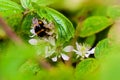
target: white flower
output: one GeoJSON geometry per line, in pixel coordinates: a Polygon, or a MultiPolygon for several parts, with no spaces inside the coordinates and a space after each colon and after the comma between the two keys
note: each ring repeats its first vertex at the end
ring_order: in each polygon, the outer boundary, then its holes
{"type": "Polygon", "coordinates": [[[95,50],[95,48],[93,48],[89,51],[87,51],[87,53],[92,54],[94,54],[95,50]]]}
{"type": "Polygon", "coordinates": [[[87,57],[89,57],[90,54],[94,54],[94,52],[95,48],[91,49],[93,50],[89,50],[90,48],[89,47],[84,45],[78,44],[78,42],[76,42],[76,49],[73,49],[73,50],[78,56],[77,57],[81,56],[82,58],[87,57]]]}
{"type": "Polygon", "coordinates": [[[73,46],[69,45],[70,46],[67,46],[64,48],[62,50],[60,54],[61,55],[56,56],[51,59],[53,62],[56,62],[57,59],[56,58],[62,57],[63,60],[68,61],[69,60],[69,56],[62,52],[72,52],[73,50],[73,46]]]}
{"type": "Polygon", "coordinates": [[[32,45],[37,45],[38,41],[35,39],[30,39],[28,42],[32,45]]]}
{"type": "Polygon", "coordinates": [[[90,54],[94,54],[95,50],[95,48],[90,49],[92,50],[87,51],[87,54],[86,52],[85,57],[89,57],[90,54]]]}

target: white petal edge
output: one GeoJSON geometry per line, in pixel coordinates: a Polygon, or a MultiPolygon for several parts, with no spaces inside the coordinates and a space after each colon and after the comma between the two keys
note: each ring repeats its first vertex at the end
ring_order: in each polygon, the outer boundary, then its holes
{"type": "Polygon", "coordinates": [[[89,54],[94,54],[95,50],[95,48],[93,48],[89,51],[86,52],[89,54]]]}
{"type": "Polygon", "coordinates": [[[81,47],[78,43],[77,41],[76,43],[76,47],[78,51],[80,51],[81,47]]]}
{"type": "Polygon", "coordinates": [[[32,37],[36,36],[36,34],[34,30],[34,29],[33,27],[30,31],[32,34],[33,35],[29,37],[32,37]]]}
{"type": "Polygon", "coordinates": [[[82,56],[82,53],[81,52],[74,49],[73,51],[77,54],[81,56],[82,56]]]}
{"type": "Polygon", "coordinates": [[[35,34],[34,28],[33,28],[29,31],[33,34],[35,34]]]}
{"type": "Polygon", "coordinates": [[[85,58],[86,56],[88,58],[90,54],[85,54],[85,58]]]}
{"type": "Polygon", "coordinates": [[[67,55],[62,53],[61,56],[63,59],[63,60],[67,60],[65,61],[69,60],[69,56],[67,56],[67,55]]]}
{"type": "Polygon", "coordinates": [[[38,41],[35,39],[30,39],[28,42],[32,45],[37,45],[38,41]]]}
{"type": "Polygon", "coordinates": [[[54,57],[50,59],[54,62],[58,61],[57,60],[57,56],[54,57]]]}
{"type": "Polygon", "coordinates": [[[68,45],[70,46],[66,46],[63,50],[63,51],[68,52],[72,52],[74,48],[72,47],[74,46],[68,45]]]}

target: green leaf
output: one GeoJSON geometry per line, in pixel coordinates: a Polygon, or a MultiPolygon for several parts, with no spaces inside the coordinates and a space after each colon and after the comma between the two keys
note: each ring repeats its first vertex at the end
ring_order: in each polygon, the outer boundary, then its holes
{"type": "Polygon", "coordinates": [[[71,39],[74,35],[74,28],[71,22],[63,15],[57,11],[53,9],[46,7],[39,7],[37,10],[38,15],[42,18],[47,19],[48,22],[53,22],[55,26],[56,30],[56,33],[58,37],[57,42],[59,44],[64,43],[66,41],[70,40],[70,37],[71,39]]]}
{"type": "Polygon", "coordinates": [[[80,37],[86,37],[92,35],[101,31],[110,26],[113,22],[111,19],[101,16],[94,16],[87,18],[83,23],[83,27],[81,29],[80,33],[80,37]]]}
{"type": "Polygon", "coordinates": [[[12,14],[11,16],[8,16],[7,15],[4,18],[10,27],[12,27],[13,30],[15,30],[17,32],[17,31],[20,31],[20,27],[21,27],[21,21],[23,16],[22,14],[12,14]],[[12,17],[11,17],[12,16],[12,17]]]}
{"type": "Polygon", "coordinates": [[[32,2],[33,2],[40,6],[46,6],[54,3],[56,0],[32,0],[32,2]]]}
{"type": "Polygon", "coordinates": [[[33,74],[37,73],[40,69],[40,67],[38,63],[36,61],[32,60],[29,60],[25,62],[19,69],[19,71],[23,73],[23,74],[29,72],[33,74]]]}
{"type": "MultiPolygon", "coordinates": [[[[22,12],[22,7],[16,3],[12,1],[8,0],[0,0],[0,12],[6,11],[10,11],[9,10],[14,12],[12,13],[18,12],[22,12]]],[[[10,12],[9,14],[11,14],[10,12]]]]}
{"type": "Polygon", "coordinates": [[[111,18],[115,19],[120,18],[120,6],[110,6],[109,8],[108,6],[107,15],[108,16],[111,18]]]}
{"type": "Polygon", "coordinates": [[[32,8],[31,1],[32,0],[20,0],[21,2],[22,7],[25,9],[31,9],[32,8]]]}
{"type": "Polygon", "coordinates": [[[92,36],[88,36],[85,41],[84,43],[89,44],[87,45],[93,46],[94,42],[95,42],[96,36],[94,35],[90,35],[92,36]]]}
{"type": "Polygon", "coordinates": [[[90,80],[89,77],[91,76],[96,72],[98,71],[96,71],[98,67],[98,62],[94,59],[90,58],[85,60],[84,60],[78,64],[75,70],[75,77],[76,79],[74,80],[90,80]]]}
{"type": "Polygon", "coordinates": [[[26,15],[26,17],[24,19],[24,20],[21,25],[22,32],[27,34],[30,33],[31,26],[32,22],[32,20],[35,15],[30,14],[26,15]]]}
{"type": "Polygon", "coordinates": [[[95,49],[95,58],[100,59],[102,58],[100,57],[103,57],[107,54],[106,51],[109,47],[109,39],[105,39],[101,41],[97,44],[97,45],[95,49]]]}

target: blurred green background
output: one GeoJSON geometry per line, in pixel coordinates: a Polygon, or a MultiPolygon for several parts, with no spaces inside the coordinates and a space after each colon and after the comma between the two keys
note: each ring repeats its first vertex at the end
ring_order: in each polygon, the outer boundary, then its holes
{"type": "MultiPolygon", "coordinates": [[[[120,0],[20,0],[9,0],[3,1],[5,0],[0,0],[0,80],[55,80],[120,80],[119,73],[120,75],[120,66],[119,62],[120,58],[120,24],[120,0]],[[63,14],[63,15],[56,13],[58,19],[62,19],[60,17],[64,15],[65,16],[70,20],[74,27],[75,31],[74,37],[67,41],[64,45],[71,44],[72,40],[73,42],[77,41],[80,43],[84,43],[90,45],[91,48],[95,47],[95,51],[94,55],[93,55],[88,58],[83,60],[79,60],[75,58],[75,55],[72,55],[71,63],[70,64],[66,61],[58,60],[58,62],[52,62],[48,57],[47,60],[44,56],[44,47],[48,45],[44,43],[37,46],[33,46],[28,43],[28,41],[30,38],[30,31],[32,22],[32,18],[35,16],[40,16],[33,12],[34,13],[28,13],[27,15],[23,15],[23,13],[30,9],[33,10],[33,8],[31,8],[31,4],[35,8],[39,9],[40,6],[44,7],[46,6],[56,10],[61,13],[63,14]],[[2,20],[7,23],[10,28],[14,33],[19,39],[18,40],[18,41],[14,38],[12,36],[8,35],[6,30],[2,24],[3,24],[1,20],[2,20]],[[22,5],[20,1],[21,1],[25,1],[27,2],[22,5]],[[30,1],[34,2],[34,6],[33,3],[30,4],[29,1],[30,1]],[[38,54],[40,50],[41,54],[39,56],[38,54]],[[25,7],[27,8],[22,8],[25,7]],[[22,43],[19,42],[21,41],[22,43]]],[[[64,21],[63,25],[67,23],[65,22],[64,21]]],[[[70,33],[66,33],[67,36],[70,33]]]]}

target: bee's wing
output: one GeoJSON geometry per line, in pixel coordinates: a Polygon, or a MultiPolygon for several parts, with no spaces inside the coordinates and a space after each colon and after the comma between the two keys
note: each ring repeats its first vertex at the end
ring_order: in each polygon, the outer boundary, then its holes
{"type": "Polygon", "coordinates": [[[39,23],[37,18],[33,18],[32,20],[32,24],[35,26],[39,25],[39,23]]]}

